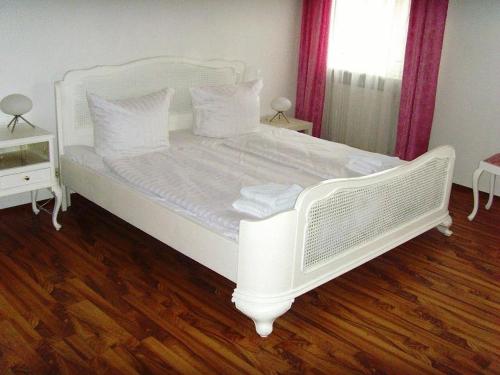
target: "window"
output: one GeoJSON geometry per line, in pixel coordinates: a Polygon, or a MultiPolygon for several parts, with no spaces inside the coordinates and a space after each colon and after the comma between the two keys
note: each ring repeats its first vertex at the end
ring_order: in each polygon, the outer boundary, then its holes
{"type": "Polygon", "coordinates": [[[335,0],[332,14],[329,45],[327,93],[323,118],[322,137],[366,150],[387,154],[393,153],[395,139],[395,131],[398,118],[405,48],[407,35],[410,0],[335,0]]]}
{"type": "Polygon", "coordinates": [[[340,70],[346,70],[353,73],[359,73],[376,76],[401,79],[402,73],[405,47],[407,32],[410,0],[336,0],[332,12],[332,20],[331,24],[328,63],[329,69],[340,70]]]}

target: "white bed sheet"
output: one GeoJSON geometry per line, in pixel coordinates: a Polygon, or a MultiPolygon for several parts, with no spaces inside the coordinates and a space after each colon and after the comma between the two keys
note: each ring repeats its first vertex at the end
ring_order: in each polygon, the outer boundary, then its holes
{"type": "MultiPolygon", "coordinates": [[[[361,175],[342,166],[350,153],[368,154],[365,152],[342,145],[334,144],[284,129],[279,129],[263,125],[258,133],[227,139],[219,139],[197,136],[188,130],[173,131],[170,135],[170,148],[163,152],[154,152],[132,157],[113,159],[103,159],[89,146],[66,146],[64,157],[122,182],[130,186],[163,205],[198,222],[208,228],[237,242],[240,219],[256,219],[234,210],[231,205],[240,196],[239,192],[242,187],[269,183],[296,184],[306,187],[328,178],[355,177],[361,175]]],[[[372,156],[383,161],[381,169],[386,169],[400,164],[399,159],[368,153],[372,156]]]]}

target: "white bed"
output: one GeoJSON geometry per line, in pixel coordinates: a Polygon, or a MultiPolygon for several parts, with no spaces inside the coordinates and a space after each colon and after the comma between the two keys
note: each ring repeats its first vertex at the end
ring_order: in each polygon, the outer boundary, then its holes
{"type": "MultiPolygon", "coordinates": [[[[65,188],[64,211],[70,203],[69,190],[78,193],[165,243],[238,284],[232,297],[236,307],[254,321],[259,334],[264,337],[271,333],[274,320],[288,310],[296,297],[436,226],[446,235],[450,235],[451,218],[447,212],[455,156],[452,147],[440,147],[411,162],[369,176],[359,177],[342,167],[333,169],[323,160],[334,144],[289,132],[277,134],[263,126],[262,138],[256,134],[224,141],[206,139],[189,135],[192,117],[188,88],[201,85],[236,83],[256,76],[240,62],[217,60],[201,61],[172,57],[158,57],[133,62],[118,66],[105,66],[68,72],[62,81],[56,83],[56,90],[61,179],[65,188]],[[193,175],[189,186],[196,189],[225,193],[209,205],[189,194],[176,194],[176,179],[167,179],[156,185],[146,183],[148,175],[126,179],[134,160],[115,162],[104,161],[92,152],[92,125],[85,96],[87,90],[107,97],[122,98],[146,94],[165,87],[175,88],[170,118],[171,137],[170,157],[175,162],[188,160],[195,164],[198,156],[224,164],[224,152],[229,160],[237,155],[246,172],[243,177],[227,175],[220,178],[233,183],[225,190],[212,185],[210,165],[203,165],[206,175],[193,175]],[[299,196],[294,208],[262,220],[251,219],[230,209],[230,202],[235,199],[239,187],[250,182],[264,182],[267,173],[283,176],[281,182],[298,181],[307,187],[299,196]],[[300,146],[287,153],[289,139],[300,146]],[[260,152],[265,152],[264,157],[255,156],[260,152]],[[329,176],[338,178],[321,181],[329,176]],[[162,192],[170,199],[163,199],[162,192]]],[[[335,152],[340,158],[344,149],[337,145],[335,152]]]]}

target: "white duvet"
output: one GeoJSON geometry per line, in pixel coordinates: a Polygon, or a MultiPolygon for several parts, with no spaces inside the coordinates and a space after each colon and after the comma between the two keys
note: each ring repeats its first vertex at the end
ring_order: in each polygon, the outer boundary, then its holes
{"type": "Polygon", "coordinates": [[[227,139],[223,143],[240,152],[246,152],[263,156],[268,159],[294,167],[305,172],[312,173],[324,179],[355,177],[374,173],[394,167],[404,163],[398,158],[361,150],[342,144],[311,137],[301,133],[281,128],[272,128],[266,127],[261,131],[227,139]]]}
{"type": "Polygon", "coordinates": [[[325,179],[360,176],[361,174],[346,167],[349,160],[358,155],[368,156],[376,161],[373,165],[379,166],[379,171],[401,164],[399,159],[366,152],[283,129],[272,128],[263,126],[261,131],[224,140],[207,138],[184,134],[184,139],[171,143],[170,149],[159,152],[153,152],[131,157],[113,158],[105,158],[104,162],[111,171],[132,185],[155,196],[169,205],[175,207],[207,227],[233,240],[237,240],[240,219],[255,219],[233,209],[231,205],[238,198],[242,187],[269,183],[296,184],[306,187],[325,179]]]}

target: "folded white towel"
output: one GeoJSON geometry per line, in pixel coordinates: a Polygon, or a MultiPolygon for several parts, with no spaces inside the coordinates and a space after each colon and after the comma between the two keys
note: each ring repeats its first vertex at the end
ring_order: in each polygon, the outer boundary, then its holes
{"type": "Polygon", "coordinates": [[[272,208],[290,205],[289,204],[290,200],[294,202],[303,189],[301,186],[295,184],[291,185],[275,184],[260,185],[245,187],[242,188],[240,192],[243,198],[260,203],[265,206],[268,206],[272,208]]]}
{"type": "Polygon", "coordinates": [[[271,206],[261,203],[245,198],[241,198],[232,203],[232,207],[238,211],[253,216],[260,218],[265,218],[279,212],[284,211],[293,207],[297,198],[291,198],[287,201],[279,205],[271,206]]]}
{"type": "Polygon", "coordinates": [[[251,186],[242,188],[240,192],[242,197],[231,204],[235,210],[260,218],[264,218],[293,207],[298,196],[302,192],[303,188],[298,185],[267,184],[263,185],[251,186]]]}
{"type": "Polygon", "coordinates": [[[368,164],[366,164],[361,161],[354,160],[350,160],[347,164],[346,167],[352,171],[353,171],[362,175],[367,175],[375,173],[380,170],[382,170],[382,168],[378,167],[378,168],[368,164]]]}
{"type": "Polygon", "coordinates": [[[386,169],[384,161],[382,160],[360,155],[350,155],[349,160],[346,166],[349,169],[360,174],[365,175],[372,174],[380,171],[386,169]]]}
{"type": "Polygon", "coordinates": [[[349,157],[350,160],[360,164],[372,167],[381,167],[384,165],[384,161],[379,158],[371,157],[370,156],[358,155],[354,154],[349,157]]]}

